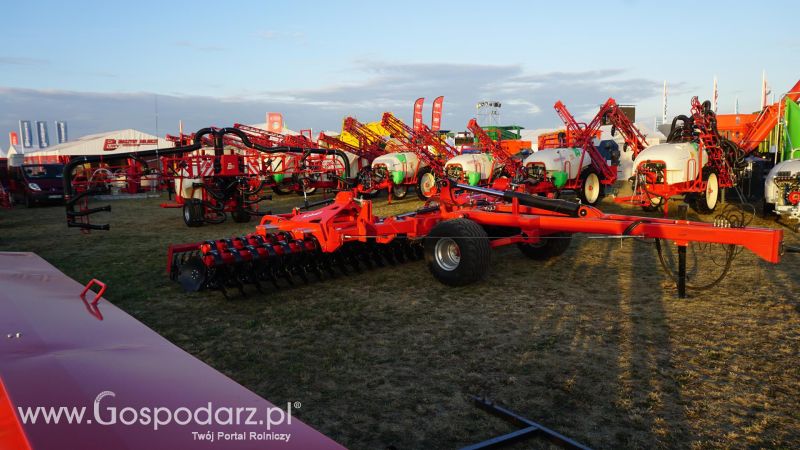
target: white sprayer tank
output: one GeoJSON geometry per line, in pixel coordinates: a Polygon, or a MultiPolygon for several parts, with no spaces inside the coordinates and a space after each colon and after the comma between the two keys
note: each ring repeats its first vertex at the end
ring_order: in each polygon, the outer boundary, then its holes
{"type": "MultiPolygon", "coordinates": [[[[663,161],[666,165],[667,175],[666,184],[675,184],[695,180],[702,171],[702,167],[698,167],[698,148],[696,144],[692,143],[665,143],[651,146],[641,151],[634,161],[634,171],[637,170],[640,164],[646,161],[663,161]]],[[[703,149],[702,154],[702,164],[705,165],[708,160],[707,152],[703,149]]]]}
{"type": "Polygon", "coordinates": [[[569,179],[577,178],[580,173],[583,169],[591,164],[591,159],[589,155],[585,155],[581,163],[582,150],[578,148],[551,148],[540,150],[528,156],[522,164],[526,167],[530,164],[535,163],[544,165],[548,175],[552,175],[552,172],[557,171],[567,172],[569,179]]]}
{"type": "Polygon", "coordinates": [[[770,170],[765,180],[765,198],[766,202],[778,205],[783,205],[784,202],[783,193],[780,187],[775,183],[775,179],[779,172],[786,173],[791,177],[796,177],[800,172],[800,159],[793,160],[788,160],[777,164],[770,170]]]}
{"type": "Polygon", "coordinates": [[[385,166],[390,174],[400,171],[404,172],[404,179],[413,178],[419,164],[419,168],[426,167],[426,163],[420,161],[418,156],[412,152],[394,152],[381,155],[372,162],[373,167],[382,165],[385,166]]]}
{"type": "Polygon", "coordinates": [[[459,155],[447,161],[445,168],[447,172],[447,168],[453,165],[460,165],[463,171],[464,176],[466,177],[471,173],[479,173],[481,180],[486,180],[490,178],[493,167],[493,159],[490,154],[480,152],[468,153],[459,155]]]}
{"type": "MultiPolygon", "coordinates": [[[[369,164],[368,160],[365,158],[360,158],[359,156],[349,152],[343,151],[343,153],[347,156],[349,164],[349,174],[347,174],[347,178],[355,178],[361,168],[369,164]]],[[[324,170],[334,170],[342,168],[343,164],[340,156],[333,154],[329,155],[326,155],[322,165],[324,170]]]]}

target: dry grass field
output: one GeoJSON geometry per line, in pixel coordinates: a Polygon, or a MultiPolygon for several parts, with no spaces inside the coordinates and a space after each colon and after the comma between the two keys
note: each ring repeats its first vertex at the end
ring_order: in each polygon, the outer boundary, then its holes
{"type": "MultiPolygon", "coordinates": [[[[434,281],[422,261],[267,293],[227,299],[215,292],[187,294],[165,276],[167,245],[229,236],[250,231],[254,224],[227,223],[191,229],[184,226],[178,210],[159,209],[159,199],[112,201],[113,212],[94,221],[110,221],[112,230],[84,235],[65,226],[63,207],[0,210],[0,250],[34,251],[82,283],[95,276],[110,285],[105,297],[178,345],[272,402],[301,401],[303,406],[296,413],[303,420],[350,448],[455,448],[512,430],[511,426],[470,406],[467,394],[485,394],[519,412],[594,448],[800,448],[800,255],[786,255],[780,265],[767,264],[746,251],[738,256],[728,277],[715,288],[681,300],[659,266],[654,245],[635,240],[603,240],[577,236],[565,256],[542,263],[526,259],[513,246],[494,250],[491,273],[485,281],[463,288],[448,288],[434,281]]],[[[387,207],[384,196],[376,201],[379,215],[416,209],[420,202],[408,199],[387,207]]],[[[277,197],[272,210],[282,212],[301,201],[295,196],[277,197]]],[[[642,214],[639,210],[615,206],[606,198],[602,210],[642,214]]],[[[776,223],[756,218],[752,225],[778,227],[776,223]]],[[[786,240],[797,245],[799,236],[787,230],[786,240]]],[[[710,222],[711,216],[693,218],[710,222]]]]}

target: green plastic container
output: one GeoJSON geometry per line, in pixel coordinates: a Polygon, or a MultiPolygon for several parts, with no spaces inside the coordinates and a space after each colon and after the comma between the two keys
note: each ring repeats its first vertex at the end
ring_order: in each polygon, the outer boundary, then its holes
{"type": "Polygon", "coordinates": [[[397,185],[402,184],[403,180],[404,182],[405,175],[403,171],[393,171],[392,174],[392,180],[393,184],[397,185]]]}
{"type": "Polygon", "coordinates": [[[553,182],[556,187],[559,188],[563,187],[566,183],[568,176],[567,172],[563,171],[553,171],[552,174],[553,182]]]}
{"type": "Polygon", "coordinates": [[[481,178],[481,174],[477,172],[468,172],[467,178],[468,180],[468,184],[471,186],[475,186],[479,184],[481,178]]]}
{"type": "Polygon", "coordinates": [[[275,182],[277,183],[281,183],[284,179],[285,175],[283,174],[274,174],[273,177],[275,182]]]}

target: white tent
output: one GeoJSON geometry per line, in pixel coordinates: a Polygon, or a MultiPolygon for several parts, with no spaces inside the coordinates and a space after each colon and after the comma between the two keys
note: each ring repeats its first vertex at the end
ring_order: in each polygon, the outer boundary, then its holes
{"type": "Polygon", "coordinates": [[[162,138],[133,129],[125,129],[94,134],[85,136],[78,139],[43,149],[37,149],[25,153],[25,157],[80,156],[100,155],[111,156],[121,153],[145,151],[160,148],[172,148],[174,144],[162,138]]]}

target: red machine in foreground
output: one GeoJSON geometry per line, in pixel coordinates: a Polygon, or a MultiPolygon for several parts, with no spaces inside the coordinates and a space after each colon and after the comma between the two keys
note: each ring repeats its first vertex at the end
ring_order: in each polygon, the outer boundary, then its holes
{"type": "Polygon", "coordinates": [[[357,199],[353,192],[341,192],[325,206],[314,211],[302,212],[299,207],[287,214],[264,216],[255,233],[233,238],[170,247],[168,273],[187,290],[242,288],[244,284],[274,283],[278,287],[280,279],[290,283],[373,267],[424,258],[435,278],[447,285],[459,286],[477,282],[486,276],[490,269],[491,248],[515,243],[528,258],[541,260],[560,255],[567,250],[573,233],[582,233],[649,238],[672,241],[677,244],[680,261],[677,279],[680,294],[685,295],[685,249],[689,242],[705,242],[744,246],[763,259],[776,264],[779,260],[783,235],[781,230],[750,228],[727,228],[705,223],[605,214],[594,208],[575,203],[507,190],[503,191],[441,181],[439,203],[413,212],[382,218],[373,215],[371,202],[357,199]]]}

